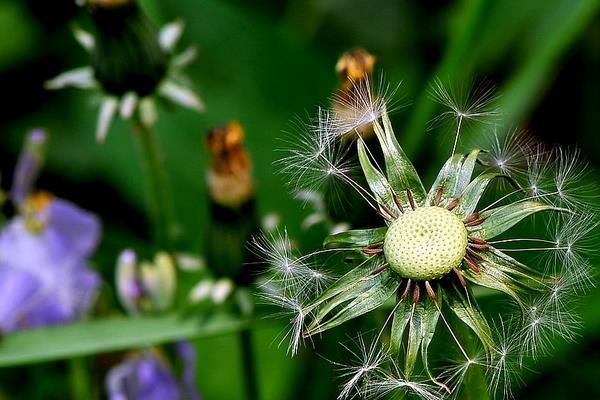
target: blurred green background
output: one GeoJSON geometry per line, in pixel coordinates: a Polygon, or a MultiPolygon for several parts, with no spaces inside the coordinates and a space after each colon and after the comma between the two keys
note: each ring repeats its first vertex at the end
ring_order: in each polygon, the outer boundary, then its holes
{"type": "MultiPolygon", "coordinates": [[[[424,130],[435,109],[426,91],[433,76],[453,81],[484,78],[498,86],[504,127],[523,127],[546,141],[579,145],[594,168],[589,179],[597,186],[600,144],[600,1],[588,0],[417,1],[267,0],[139,0],[157,26],[179,17],[187,23],[181,46],[195,43],[200,57],[187,71],[208,108],[203,115],[180,109],[159,109],[158,131],[175,197],[177,217],[182,223],[181,248],[203,254],[208,216],[208,201],[205,183],[207,155],[203,142],[208,128],[236,118],[245,127],[258,187],[257,200],[261,213],[278,212],[293,236],[307,243],[317,243],[323,238],[303,236],[298,226],[308,211],[285,190],[283,178],[275,174],[276,149],[285,145],[279,138],[292,127],[290,121],[328,103],[328,97],[339,82],[334,70],[337,58],[347,50],[361,45],[378,57],[378,69],[392,86],[403,81],[395,97],[406,106],[392,117],[399,140],[430,182],[434,171],[447,156],[449,136],[424,130]]],[[[0,169],[5,190],[26,130],[43,126],[51,134],[47,167],[38,185],[101,215],[105,228],[104,240],[94,260],[107,282],[111,282],[115,257],[123,247],[150,248],[145,216],[145,186],[137,150],[127,123],[116,120],[104,145],[97,145],[94,136],[98,105],[88,93],[74,89],[57,92],[44,91],[43,82],[62,71],[89,63],[88,57],[71,36],[70,25],[76,21],[85,28],[91,24],[86,13],[67,0],[1,0],[0,7],[0,85],[3,100],[0,109],[0,169]]],[[[580,305],[584,323],[577,344],[557,343],[553,356],[539,361],[535,373],[528,373],[516,398],[539,399],[600,398],[600,290],[596,290],[580,305]]],[[[337,394],[336,373],[327,361],[309,352],[291,360],[277,344],[284,323],[267,323],[258,328],[254,340],[262,399],[333,399],[337,394]]],[[[238,340],[233,334],[196,341],[199,361],[198,386],[205,399],[243,399],[243,382],[240,374],[238,340]]],[[[4,369],[0,372],[0,399],[71,398],[63,362],[39,366],[4,369]],[[28,387],[15,383],[13,378],[25,376],[36,384],[28,387]]],[[[331,355],[341,351],[336,339],[355,332],[339,330],[318,345],[331,355]]]]}

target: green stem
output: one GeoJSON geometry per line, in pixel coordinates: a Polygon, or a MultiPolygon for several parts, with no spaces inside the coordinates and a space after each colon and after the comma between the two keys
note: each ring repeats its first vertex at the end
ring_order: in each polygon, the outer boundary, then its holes
{"type": "Polygon", "coordinates": [[[161,154],[156,134],[152,129],[144,124],[137,117],[134,128],[134,133],[138,141],[142,157],[144,170],[146,178],[148,200],[147,201],[154,232],[154,240],[162,249],[169,249],[173,248],[174,234],[176,226],[173,207],[173,201],[170,190],[163,158],[161,154]]]}
{"type": "Polygon", "coordinates": [[[240,338],[241,346],[244,377],[246,388],[247,400],[258,400],[258,391],[256,374],[255,369],[255,363],[251,332],[250,330],[244,330],[240,332],[240,338]]]}
{"type": "Polygon", "coordinates": [[[77,400],[94,399],[87,363],[85,358],[79,357],[69,360],[69,380],[71,392],[71,399],[77,400]]]}

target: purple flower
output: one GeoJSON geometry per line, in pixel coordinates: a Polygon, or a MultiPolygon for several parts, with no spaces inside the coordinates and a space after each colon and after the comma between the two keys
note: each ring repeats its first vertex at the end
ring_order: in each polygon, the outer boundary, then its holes
{"type": "Polygon", "coordinates": [[[86,260],[98,242],[101,225],[95,216],[64,200],[53,199],[42,213],[41,219],[46,221],[39,232],[33,231],[28,226],[27,217],[16,215],[0,232],[0,291],[3,295],[0,304],[0,330],[7,331],[66,322],[79,318],[88,310],[94,298],[99,282],[99,276],[89,269],[86,260]]]}
{"type": "Polygon", "coordinates": [[[195,352],[192,345],[188,342],[181,342],[176,345],[176,349],[183,362],[182,380],[177,379],[168,363],[156,351],[148,350],[129,356],[126,360],[114,367],[109,372],[105,383],[109,400],[199,400],[200,398],[194,386],[195,364],[195,352]]]}
{"type": "Polygon", "coordinates": [[[67,201],[56,198],[44,192],[30,193],[33,182],[41,165],[42,154],[37,146],[43,142],[43,131],[34,131],[30,135],[15,172],[12,200],[21,212],[9,221],[0,231],[0,292],[2,296],[0,302],[0,331],[8,331],[67,322],[79,318],[88,311],[95,297],[100,280],[97,274],[89,269],[87,259],[96,248],[100,235],[100,222],[96,216],[67,201]]]}

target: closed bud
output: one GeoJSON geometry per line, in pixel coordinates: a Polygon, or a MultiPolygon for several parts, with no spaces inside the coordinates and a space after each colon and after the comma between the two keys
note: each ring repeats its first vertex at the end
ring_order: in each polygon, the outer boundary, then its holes
{"type": "Polygon", "coordinates": [[[173,303],[176,287],[176,277],[175,266],[171,256],[163,252],[157,253],[153,262],[147,261],[138,262],[135,254],[132,250],[128,249],[122,252],[117,260],[116,282],[119,299],[126,310],[131,314],[159,312],[167,310],[173,303]]]}
{"type": "Polygon", "coordinates": [[[158,31],[143,13],[135,0],[88,0],[97,33],[92,62],[95,76],[106,92],[119,97],[129,92],[134,92],[140,97],[150,95],[165,76],[167,71],[167,55],[160,46],[158,39],[158,31]]]}
{"type": "Polygon", "coordinates": [[[33,129],[27,136],[17,164],[14,172],[13,183],[10,195],[12,201],[15,205],[20,206],[24,202],[31,191],[33,185],[38,176],[40,170],[44,162],[46,149],[47,135],[42,129],[33,129]]]}
{"type": "Polygon", "coordinates": [[[142,289],[136,275],[137,261],[136,253],[130,249],[126,249],[121,252],[118,258],[116,268],[116,285],[118,297],[124,308],[131,314],[136,314],[139,312],[138,303],[143,293],[142,289]]]}
{"type": "Polygon", "coordinates": [[[156,276],[158,280],[157,284],[152,289],[149,294],[153,302],[158,309],[162,311],[168,308],[172,305],[176,288],[176,275],[175,266],[172,257],[168,254],[164,252],[160,252],[156,254],[154,261],[154,267],[156,271],[156,276]]]}

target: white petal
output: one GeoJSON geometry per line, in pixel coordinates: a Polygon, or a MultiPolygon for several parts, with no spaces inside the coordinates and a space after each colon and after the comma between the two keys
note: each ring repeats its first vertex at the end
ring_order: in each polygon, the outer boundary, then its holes
{"type": "Polygon", "coordinates": [[[197,111],[203,111],[205,107],[202,101],[194,92],[189,89],[179,85],[171,81],[165,81],[159,88],[159,93],[166,98],[176,103],[189,108],[193,109],[197,111]]]}
{"type": "Polygon", "coordinates": [[[97,123],[96,138],[99,143],[103,143],[106,137],[109,128],[113,118],[118,106],[118,100],[114,97],[106,97],[101,104],[98,121],[97,123]]]}
{"type": "Polygon", "coordinates": [[[128,92],[122,97],[120,105],[120,114],[123,119],[129,119],[133,115],[136,106],[138,102],[138,95],[134,92],[128,92]]]}
{"type": "Polygon", "coordinates": [[[212,299],[215,304],[222,304],[226,300],[233,290],[234,288],[233,282],[227,278],[222,278],[215,283],[212,289],[211,295],[212,299]]]}
{"type": "Polygon", "coordinates": [[[201,281],[192,288],[189,294],[189,298],[191,302],[196,303],[206,299],[210,296],[213,290],[214,284],[212,281],[208,280],[201,281]]]}
{"type": "Polygon", "coordinates": [[[157,114],[155,104],[152,98],[148,97],[144,97],[146,98],[141,99],[139,103],[139,110],[141,122],[146,126],[153,126],[157,119],[157,114]]]}
{"type": "Polygon", "coordinates": [[[182,68],[194,61],[197,55],[197,48],[194,46],[189,46],[186,50],[179,54],[174,57],[171,62],[172,66],[176,68],[182,68]]]}
{"type": "Polygon", "coordinates": [[[91,52],[94,50],[95,43],[95,39],[93,35],[87,31],[83,30],[77,26],[73,28],[73,33],[75,38],[78,42],[86,51],[91,52]]]}
{"type": "Polygon", "coordinates": [[[325,220],[323,213],[312,213],[303,220],[301,227],[303,230],[307,230],[311,228],[313,226],[325,220]]]}
{"type": "Polygon", "coordinates": [[[75,87],[85,89],[96,87],[96,82],[93,76],[93,68],[86,66],[63,72],[54,78],[45,82],[45,88],[51,90],[61,89],[65,87],[75,87]]]}
{"type": "Polygon", "coordinates": [[[159,36],[159,42],[162,49],[168,52],[172,51],[176,45],[182,34],[184,29],[184,25],[183,21],[179,20],[174,21],[165,25],[160,29],[159,36]]]}

